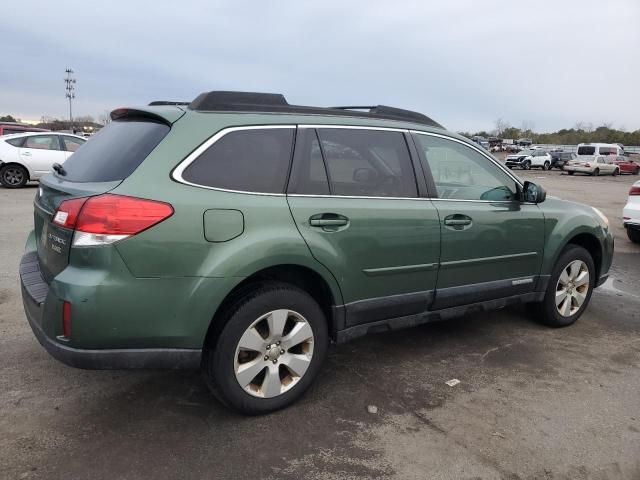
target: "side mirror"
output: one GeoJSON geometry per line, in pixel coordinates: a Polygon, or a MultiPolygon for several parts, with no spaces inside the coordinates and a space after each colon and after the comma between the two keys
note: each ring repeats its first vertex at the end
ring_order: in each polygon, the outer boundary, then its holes
{"type": "Polygon", "coordinates": [[[532,182],[525,181],[522,192],[521,197],[521,201],[529,203],[539,203],[543,202],[546,198],[546,192],[544,188],[532,182]]]}
{"type": "Polygon", "coordinates": [[[361,183],[370,184],[376,181],[378,176],[376,171],[372,169],[368,168],[356,168],[353,173],[353,181],[357,183],[361,183]]]}

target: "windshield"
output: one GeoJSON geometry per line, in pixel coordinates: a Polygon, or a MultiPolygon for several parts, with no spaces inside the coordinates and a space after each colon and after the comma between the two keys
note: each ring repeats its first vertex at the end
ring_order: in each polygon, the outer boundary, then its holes
{"type": "Polygon", "coordinates": [[[105,182],[125,179],[135,170],[164,137],[169,132],[170,127],[164,124],[146,120],[121,120],[112,122],[102,129],[83,145],[64,163],[65,179],[74,182],[105,182]]]}

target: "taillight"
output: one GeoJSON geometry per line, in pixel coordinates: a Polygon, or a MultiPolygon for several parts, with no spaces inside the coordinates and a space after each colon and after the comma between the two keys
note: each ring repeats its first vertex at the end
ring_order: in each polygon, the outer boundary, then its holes
{"type": "Polygon", "coordinates": [[[89,197],[84,197],[82,198],[77,198],[63,201],[58,208],[53,219],[53,223],[65,228],[74,229],[79,214],[82,207],[89,197]]]}
{"type": "Polygon", "coordinates": [[[640,195],[640,185],[633,185],[630,190],[629,193],[630,196],[640,195]]]}
{"type": "Polygon", "coordinates": [[[75,229],[72,246],[95,246],[109,244],[137,234],[159,223],[172,215],[174,211],[171,205],[163,202],[111,194],[98,195],[100,196],[69,200],[62,203],[54,217],[54,223],[65,227],[75,229]]]}

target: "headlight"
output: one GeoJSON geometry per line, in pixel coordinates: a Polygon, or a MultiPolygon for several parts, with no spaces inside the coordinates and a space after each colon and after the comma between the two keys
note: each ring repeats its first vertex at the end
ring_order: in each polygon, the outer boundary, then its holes
{"type": "Polygon", "coordinates": [[[598,209],[594,207],[592,207],[592,208],[602,221],[603,225],[606,229],[607,228],[609,227],[609,221],[607,217],[598,209]]]}

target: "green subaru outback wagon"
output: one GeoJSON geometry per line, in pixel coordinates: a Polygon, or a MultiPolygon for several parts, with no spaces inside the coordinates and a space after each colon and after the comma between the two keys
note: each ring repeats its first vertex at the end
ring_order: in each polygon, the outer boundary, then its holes
{"type": "Polygon", "coordinates": [[[24,310],[35,335],[52,357],[79,368],[201,368],[212,390],[227,406],[252,415],[284,407],[301,396],[318,374],[330,341],[341,342],[372,332],[382,332],[512,304],[531,303],[539,321],[556,328],[572,324],[586,310],[593,289],[606,280],[615,245],[605,216],[593,208],[548,197],[540,186],[520,180],[484,150],[419,113],[384,106],[320,108],[288,105],[283,95],[209,91],[190,103],[156,102],[141,108],[122,108],[111,113],[112,122],[41,181],[34,203],[34,229],[29,235],[20,269],[24,310]]]}

